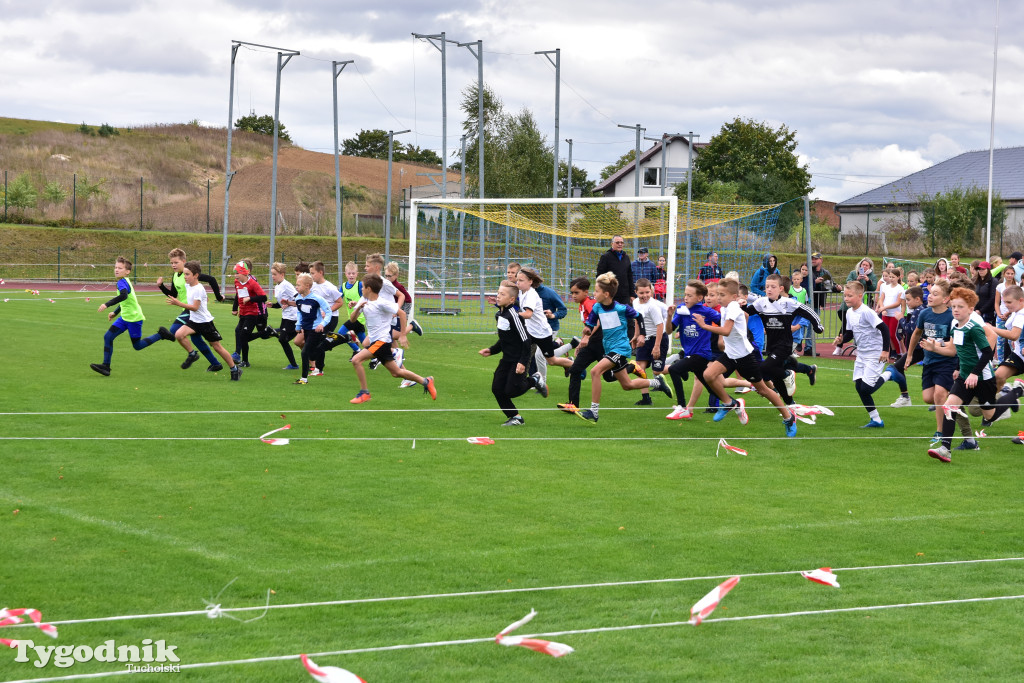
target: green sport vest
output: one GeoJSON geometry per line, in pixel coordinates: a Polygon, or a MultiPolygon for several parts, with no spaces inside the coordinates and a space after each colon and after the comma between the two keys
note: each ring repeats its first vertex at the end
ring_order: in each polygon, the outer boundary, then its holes
{"type": "Polygon", "coordinates": [[[122,278],[129,285],[129,290],[127,298],[120,303],[120,317],[127,322],[136,322],[145,320],[140,306],[137,300],[134,288],[129,278],[122,278]]]}

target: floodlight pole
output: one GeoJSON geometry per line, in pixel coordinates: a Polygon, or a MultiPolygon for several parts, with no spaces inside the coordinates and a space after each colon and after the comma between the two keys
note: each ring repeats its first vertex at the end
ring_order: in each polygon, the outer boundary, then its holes
{"type": "MultiPolygon", "coordinates": [[[[628,129],[635,129],[636,133],[635,155],[634,164],[635,186],[635,196],[640,198],[640,168],[641,140],[642,134],[647,130],[638,123],[633,126],[618,124],[618,127],[628,129]]],[[[636,238],[639,234],[639,214],[640,208],[638,203],[634,208],[635,219],[634,228],[634,235],[636,238]]]]}
{"type": "MultiPolygon", "coordinates": [[[[459,217],[459,267],[458,280],[459,284],[458,301],[461,307],[463,292],[464,256],[465,211],[461,211],[459,217]]],[[[460,188],[460,199],[466,199],[466,148],[467,134],[462,134],[461,139],[460,188]]]]}
{"type": "MultiPolygon", "coordinates": [[[[342,193],[340,179],[339,121],[338,106],[338,97],[337,78],[348,64],[353,63],[354,60],[332,61],[333,109],[334,131],[334,156],[335,178],[335,219],[339,283],[343,274],[342,245],[342,193]]],[[[389,178],[389,190],[390,188],[390,176],[389,178]]]]}
{"type": "Polygon", "coordinates": [[[990,143],[987,209],[986,238],[986,261],[990,261],[993,190],[994,140],[995,124],[996,78],[998,58],[998,34],[999,0],[996,0],[996,16],[993,59],[993,69],[990,130],[990,143]]]}
{"type": "Polygon", "coordinates": [[[408,129],[401,131],[388,131],[388,155],[386,204],[385,221],[385,261],[390,262],[390,223],[392,196],[392,177],[393,155],[393,146],[394,136],[412,132],[408,129]]]}
{"type": "MultiPolygon", "coordinates": [[[[483,199],[485,195],[484,150],[484,101],[483,62],[482,39],[471,43],[459,43],[459,47],[466,47],[478,62],[478,176],[479,198],[483,199]],[[477,47],[474,53],[473,44],[477,47]]],[[[480,313],[484,314],[485,300],[485,253],[486,223],[481,217],[478,221],[480,307],[480,313]]],[[[465,158],[463,153],[463,167],[465,164],[465,158]]],[[[463,189],[463,197],[465,193],[463,189]]]]}
{"type": "MultiPolygon", "coordinates": [[[[536,51],[535,54],[542,55],[555,67],[555,119],[553,151],[553,190],[552,199],[558,199],[559,153],[560,78],[560,49],[543,51],[536,51]]],[[[557,236],[556,232],[557,224],[557,205],[552,205],[552,229],[550,274],[553,279],[555,274],[556,262],[557,236]]]]}
{"type": "Polygon", "coordinates": [[[238,49],[242,43],[238,41],[232,41],[231,52],[229,98],[227,133],[226,178],[225,187],[224,216],[223,223],[221,286],[226,292],[226,270],[228,255],[227,251],[228,245],[229,201],[230,186],[234,173],[231,169],[232,135],[233,129],[233,105],[235,74],[235,63],[238,49]]]}
{"type": "MultiPolygon", "coordinates": [[[[809,201],[809,197],[805,195],[803,198],[804,204],[804,233],[806,263],[808,270],[808,287],[806,291],[809,293],[811,307],[814,308],[814,291],[811,236],[809,201]]],[[[815,339],[813,333],[808,335],[808,340],[812,354],[812,356],[816,356],[815,345],[815,339]]]]}
{"type": "Polygon", "coordinates": [[[692,212],[692,174],[693,152],[693,142],[694,134],[691,130],[688,135],[687,195],[685,249],[685,277],[688,281],[691,276],[691,251],[690,228],[692,212]]]}
{"type": "MultiPolygon", "coordinates": [[[[281,73],[292,57],[299,55],[300,51],[284,50],[278,50],[277,57],[273,142],[272,180],[271,195],[270,252],[269,265],[274,262],[276,228],[277,224],[277,195],[279,136],[279,113],[280,105],[281,73]]],[[[269,272],[268,264],[268,282],[272,281],[269,272]]]]}
{"type": "MultiPolygon", "coordinates": [[[[458,45],[457,41],[446,39],[445,32],[431,35],[412,33],[416,39],[424,39],[440,51],[442,64],[441,73],[442,127],[442,174],[441,193],[443,199],[447,199],[447,119],[446,74],[446,46],[448,42],[458,45]]],[[[439,270],[439,274],[442,284],[441,310],[444,311],[446,307],[445,281],[446,279],[444,271],[446,259],[447,223],[447,210],[442,209],[441,216],[441,264],[439,270]]],[[[415,273],[409,273],[410,280],[415,279],[415,273]]]]}
{"type": "MultiPolygon", "coordinates": [[[[645,136],[644,139],[656,142],[661,142],[661,158],[660,181],[660,195],[664,197],[666,189],[665,175],[666,169],[666,144],[667,134],[662,134],[662,137],[653,137],[645,136]]],[[[665,239],[664,233],[659,235],[659,253],[664,253],[665,239]]],[[[660,234],[660,221],[662,220],[663,208],[659,208],[659,232],[660,234]]]]}
{"type": "MultiPolygon", "coordinates": [[[[570,292],[571,272],[570,250],[571,246],[571,232],[569,228],[570,224],[571,204],[566,204],[566,235],[565,268],[565,287],[568,298],[570,292]]],[[[572,176],[573,169],[572,164],[572,159],[573,139],[564,139],[568,146],[567,191],[566,195],[567,199],[571,199],[573,195],[572,176]]]]}

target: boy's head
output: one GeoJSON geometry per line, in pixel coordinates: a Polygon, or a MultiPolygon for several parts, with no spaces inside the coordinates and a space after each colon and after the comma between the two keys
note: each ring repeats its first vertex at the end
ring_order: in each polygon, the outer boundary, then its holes
{"type": "Polygon", "coordinates": [[[803,277],[803,272],[800,270],[795,270],[791,275],[791,283],[794,288],[800,287],[802,285],[803,277]]]}
{"type": "Polygon", "coordinates": [[[618,289],[619,284],[617,278],[610,272],[601,275],[597,277],[596,286],[599,301],[605,303],[609,300],[613,299],[618,289]]]}
{"type": "Polygon", "coordinates": [[[653,289],[650,281],[646,278],[641,278],[635,282],[635,286],[637,297],[641,302],[647,302],[653,294],[653,289]]]}
{"type": "Polygon", "coordinates": [[[132,262],[124,257],[118,256],[115,262],[115,276],[119,278],[123,277],[132,271],[132,262]]]}
{"type": "Polygon", "coordinates": [[[272,278],[275,284],[279,284],[284,281],[286,274],[286,265],[280,262],[274,262],[271,267],[271,272],[272,278]]]}
{"type": "Polygon", "coordinates": [[[297,276],[304,273],[309,273],[310,267],[308,263],[303,261],[301,261],[295,265],[294,271],[297,276]]]}
{"type": "Polygon", "coordinates": [[[919,286],[910,286],[906,291],[905,296],[907,306],[912,309],[915,309],[923,305],[924,295],[923,289],[919,286]]]}
{"type": "Polygon", "coordinates": [[[950,292],[952,288],[947,280],[938,280],[929,289],[929,296],[928,300],[930,308],[942,308],[947,305],[950,292]]]}
{"type": "Polygon", "coordinates": [[[366,257],[365,264],[365,271],[369,274],[381,275],[385,264],[384,257],[378,253],[376,254],[371,254],[366,257]]]}
{"type": "Polygon", "coordinates": [[[380,291],[383,286],[383,280],[379,274],[369,274],[362,279],[364,292],[368,290],[370,292],[375,295],[379,294],[380,291]]]}
{"type": "Polygon", "coordinates": [[[175,248],[168,253],[169,262],[175,272],[182,272],[186,258],[185,252],[181,249],[175,248]]]}
{"type": "Polygon", "coordinates": [[[724,279],[717,282],[720,300],[720,304],[725,305],[729,302],[735,300],[740,294],[740,285],[736,280],[730,279],[724,279]]]}
{"type": "Polygon", "coordinates": [[[1005,288],[1002,294],[1002,299],[1008,309],[1013,312],[1020,311],[1024,306],[1024,289],[1016,285],[1010,285],[1005,288]]]}
{"type": "Polygon", "coordinates": [[[506,277],[508,281],[514,282],[518,273],[522,266],[517,262],[512,262],[507,265],[506,273],[506,277]]]}
{"type": "Polygon", "coordinates": [[[783,277],[778,274],[773,274],[766,277],[765,288],[765,293],[769,298],[774,300],[781,296],[784,290],[783,285],[783,277]]]}
{"type": "Polygon", "coordinates": [[[514,303],[518,297],[518,290],[515,284],[509,280],[505,280],[500,283],[495,299],[497,305],[504,308],[514,303]]]}
{"type": "Polygon", "coordinates": [[[198,276],[202,273],[201,264],[198,260],[192,260],[187,262],[184,264],[183,271],[186,276],[186,280],[193,284],[198,281],[198,276]]]}
{"type": "Polygon", "coordinates": [[[570,293],[574,301],[578,304],[583,303],[589,296],[589,290],[591,285],[590,280],[585,277],[579,277],[572,280],[570,284],[570,293]]]}
{"type": "Polygon", "coordinates": [[[935,270],[932,268],[925,268],[921,273],[921,279],[926,282],[930,285],[935,281],[935,270]]]}
{"type": "Polygon", "coordinates": [[[749,289],[747,285],[742,284],[738,283],[737,286],[737,296],[745,298],[749,297],[749,289]]]}
{"type": "Polygon", "coordinates": [[[707,296],[708,290],[707,286],[701,280],[689,280],[685,286],[683,298],[684,303],[687,307],[691,307],[697,305],[707,296]]]}
{"type": "Polygon", "coordinates": [[[543,280],[536,270],[529,268],[521,268],[516,275],[516,281],[522,291],[523,284],[527,282],[529,283],[527,288],[531,287],[535,288],[540,286],[543,282],[543,280]]]}
{"type": "Polygon", "coordinates": [[[863,284],[858,280],[853,280],[844,285],[843,295],[844,301],[849,308],[858,309],[863,301],[864,288],[863,284]]]}
{"type": "Polygon", "coordinates": [[[344,273],[347,281],[351,284],[355,282],[358,277],[358,266],[353,262],[351,261],[345,264],[344,273]]]}
{"type": "Polygon", "coordinates": [[[392,261],[387,264],[384,269],[384,273],[386,277],[390,280],[394,280],[399,276],[400,272],[400,268],[397,262],[392,261]]]}
{"type": "Polygon", "coordinates": [[[950,292],[949,303],[954,317],[958,322],[965,323],[970,317],[970,315],[978,301],[978,296],[973,290],[963,287],[956,287],[950,292]]]}
{"type": "Polygon", "coordinates": [[[308,295],[311,289],[313,282],[311,274],[307,273],[300,273],[296,278],[296,284],[295,282],[296,290],[302,295],[308,295]]]}

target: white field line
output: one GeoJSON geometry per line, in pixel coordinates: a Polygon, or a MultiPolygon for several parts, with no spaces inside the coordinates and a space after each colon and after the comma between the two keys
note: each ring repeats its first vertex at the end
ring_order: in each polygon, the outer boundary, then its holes
{"type": "MultiPolygon", "coordinates": [[[[184,436],[154,437],[107,436],[103,437],[24,436],[0,436],[0,442],[5,441],[189,441],[193,442],[228,441],[256,441],[260,437],[188,437],[184,436]]],[[[414,442],[418,440],[424,442],[461,442],[467,439],[463,437],[421,436],[412,437],[288,437],[291,442],[305,441],[310,442],[414,442]]],[[[739,442],[760,441],[783,441],[796,442],[806,440],[835,440],[837,436],[749,437],[742,434],[733,434],[710,437],[644,437],[644,441],[707,441],[716,442],[722,439],[739,442]]],[[[587,437],[498,437],[494,444],[521,441],[528,442],[540,441],[551,442],[587,442],[596,440],[607,441],[636,441],[636,437],[610,437],[594,435],[587,437]]],[[[843,440],[904,440],[931,441],[936,437],[930,436],[843,436],[843,440]]],[[[977,440],[1005,440],[1017,438],[1013,435],[998,436],[988,435],[971,437],[977,440]]]]}
{"type": "MultiPolygon", "coordinates": [[[[703,624],[786,618],[917,607],[1005,601],[1024,599],[1024,595],[997,596],[931,601],[789,612],[706,619],[703,624]]],[[[324,657],[473,644],[494,643],[494,636],[489,637],[402,644],[311,653],[310,657],[324,657]]],[[[636,624],[534,633],[522,636],[528,638],[545,638],[598,633],[604,633],[690,625],[689,620],[648,624],[636,624]]],[[[187,670],[226,666],[296,660],[300,658],[300,654],[289,654],[254,658],[183,664],[179,665],[180,670],[187,670]]],[[[122,675],[133,673],[126,668],[114,671],[54,677],[15,680],[9,683],[38,683],[54,681],[77,680],[122,675]]]]}
{"type": "MultiPolygon", "coordinates": [[[[767,572],[666,578],[533,587],[378,597],[302,603],[298,603],[231,608],[221,608],[221,612],[242,612],[313,607],[335,606],[406,601],[543,592],[629,586],[690,582],[710,580],[723,580],[737,575],[746,578],[791,575],[799,574],[802,569],[767,572]]],[[[879,570],[1024,561],[1024,557],[995,558],[862,566],[841,568],[833,568],[833,572],[879,570]]],[[[49,621],[52,625],[61,625],[190,616],[207,615],[208,609],[186,611],[49,621]]],[[[12,627],[33,626],[26,623],[12,627]]]]}

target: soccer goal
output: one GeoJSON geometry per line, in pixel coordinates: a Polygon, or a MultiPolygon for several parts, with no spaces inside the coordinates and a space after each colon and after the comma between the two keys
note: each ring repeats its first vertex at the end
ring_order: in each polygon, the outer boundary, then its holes
{"type": "MultiPolygon", "coordinates": [[[[641,247],[646,247],[653,264],[665,257],[666,301],[675,302],[687,278],[696,277],[709,249],[720,252],[722,268],[750,270],[741,274],[747,279],[760,263],[760,254],[770,240],[779,207],[717,205],[681,202],[674,196],[562,199],[413,199],[410,203],[409,253],[405,265],[408,271],[408,288],[413,298],[414,316],[438,331],[483,332],[494,331],[488,299],[493,296],[511,261],[534,268],[567,302],[571,280],[584,275],[593,282],[600,255],[609,249],[612,237],[620,234],[625,240],[624,254],[632,262],[641,247]]],[[[563,329],[580,332],[579,317],[571,313],[563,322],[563,329]]]]}

